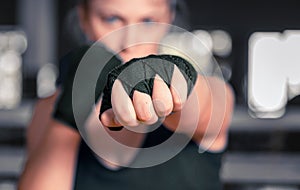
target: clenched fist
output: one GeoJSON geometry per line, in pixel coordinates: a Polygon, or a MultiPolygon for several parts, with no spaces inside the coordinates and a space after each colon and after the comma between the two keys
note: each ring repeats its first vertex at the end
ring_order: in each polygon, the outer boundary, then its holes
{"type": "Polygon", "coordinates": [[[197,72],[189,62],[177,56],[167,55],[152,55],[142,58],[134,59],[114,69],[109,73],[107,83],[104,91],[100,113],[99,117],[103,125],[112,130],[121,130],[123,125],[131,127],[137,126],[142,123],[145,124],[150,125],[156,122],[158,118],[165,117],[172,113],[172,112],[181,110],[191,91],[192,90],[197,78],[197,72]]]}

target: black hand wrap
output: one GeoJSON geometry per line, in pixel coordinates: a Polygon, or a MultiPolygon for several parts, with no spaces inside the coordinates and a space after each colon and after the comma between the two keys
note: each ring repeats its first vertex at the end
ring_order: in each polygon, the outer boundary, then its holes
{"type": "MultiPolygon", "coordinates": [[[[120,80],[125,90],[132,100],[133,96],[133,92],[136,90],[150,95],[151,97],[154,81],[154,77],[157,75],[161,77],[166,84],[170,87],[175,65],[177,66],[183,75],[187,83],[188,88],[187,95],[189,95],[196,81],[197,77],[197,72],[189,62],[180,57],[171,55],[151,55],[146,57],[134,59],[114,69],[109,73],[106,86],[103,92],[104,93],[101,106],[100,115],[108,109],[112,108],[111,99],[112,88],[114,83],[116,79],[120,80]]],[[[118,130],[122,129],[122,127],[111,127],[110,130],[118,130]]]]}

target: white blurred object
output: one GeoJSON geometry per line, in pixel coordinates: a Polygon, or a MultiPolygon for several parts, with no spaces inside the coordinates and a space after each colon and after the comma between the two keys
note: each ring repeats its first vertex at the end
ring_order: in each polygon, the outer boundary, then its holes
{"type": "Polygon", "coordinates": [[[176,55],[181,57],[187,60],[193,64],[197,72],[201,73],[205,75],[211,75],[213,71],[212,56],[211,52],[212,42],[209,33],[203,30],[197,30],[192,33],[188,32],[184,32],[170,33],[164,37],[159,48],[159,54],[167,54],[176,55]]]}
{"type": "Polygon", "coordinates": [[[212,48],[214,54],[221,57],[225,57],[229,55],[231,55],[230,54],[232,50],[232,39],[230,35],[226,31],[222,30],[213,30],[215,31],[211,31],[210,35],[211,35],[213,47],[212,48]]]}
{"type": "Polygon", "coordinates": [[[37,94],[39,98],[45,98],[50,96],[55,92],[56,88],[55,82],[56,82],[58,71],[57,67],[53,64],[45,64],[39,71],[37,77],[37,94]]]}
{"type": "Polygon", "coordinates": [[[6,32],[0,32],[0,52],[3,52],[8,46],[8,36],[6,32]]]}
{"type": "Polygon", "coordinates": [[[20,55],[14,51],[5,51],[0,57],[0,108],[9,109],[16,107],[20,102],[21,101],[22,91],[22,73],[21,69],[22,64],[22,60],[20,55]]]}
{"type": "Polygon", "coordinates": [[[248,105],[252,115],[253,116],[261,118],[276,118],[280,117],[284,114],[287,101],[292,98],[300,94],[300,77],[299,73],[300,69],[300,56],[299,52],[300,46],[300,30],[296,31],[285,31],[283,34],[275,32],[257,32],[252,34],[249,40],[249,44],[248,93],[248,105]]]}
{"type": "Polygon", "coordinates": [[[204,30],[197,30],[193,31],[193,33],[202,43],[205,47],[205,54],[207,50],[211,51],[213,47],[213,41],[211,35],[209,34],[210,33],[204,30]]]}
{"type": "Polygon", "coordinates": [[[24,32],[20,31],[12,31],[7,33],[8,41],[8,49],[11,50],[18,52],[19,54],[23,54],[27,48],[27,40],[25,35],[24,32]]]}
{"type": "Polygon", "coordinates": [[[0,109],[12,109],[18,106],[21,100],[22,96],[22,59],[21,55],[26,51],[27,47],[27,39],[23,31],[19,30],[11,30],[9,31],[4,31],[0,32],[0,109]]]}

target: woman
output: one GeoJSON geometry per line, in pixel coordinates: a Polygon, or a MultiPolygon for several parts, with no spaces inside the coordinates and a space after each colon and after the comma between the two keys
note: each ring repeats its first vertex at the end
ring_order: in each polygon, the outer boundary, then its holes
{"type": "MultiPolygon", "coordinates": [[[[40,139],[36,140],[31,147],[31,152],[19,184],[19,189],[81,189],[131,189],[135,188],[152,189],[219,189],[220,185],[218,174],[220,163],[220,155],[226,144],[227,131],[233,107],[233,95],[228,85],[218,79],[213,77],[205,79],[199,75],[191,96],[196,97],[199,102],[200,115],[195,115],[194,106],[190,100],[186,99],[185,103],[167,100],[159,99],[164,92],[169,93],[167,89],[158,84],[154,89],[160,102],[168,102],[160,109],[160,114],[153,112],[149,115],[142,113],[149,108],[136,108],[136,121],[126,121],[120,113],[108,112],[102,114],[101,121],[104,126],[116,126],[125,125],[130,128],[136,126],[136,122],[151,123],[161,116],[166,117],[164,123],[166,129],[160,126],[159,136],[169,135],[170,131],[175,131],[178,126],[178,118],[185,117],[184,121],[190,121],[192,117],[199,118],[196,130],[192,137],[192,142],[179,155],[160,165],[147,168],[134,169],[130,168],[123,168],[115,162],[111,162],[107,159],[102,159],[93,153],[81,138],[77,130],[54,118],[50,118],[50,113],[40,112],[39,109],[52,107],[58,93],[41,103],[36,109],[32,124],[39,127],[49,120],[47,126],[40,139]],[[206,147],[209,151],[199,155],[197,145],[210,142],[209,137],[217,137],[212,144],[206,147]],[[43,123],[39,123],[35,118],[45,118],[43,123]],[[215,129],[221,127],[217,135],[215,129]]],[[[120,28],[130,25],[155,22],[162,23],[171,23],[174,18],[174,6],[171,0],[134,0],[130,1],[116,0],[87,0],[81,2],[78,7],[80,18],[80,26],[90,41],[95,41],[120,28]]],[[[128,30],[123,37],[117,44],[117,49],[123,50],[118,54],[125,62],[137,57],[143,57],[157,52],[157,45],[145,45],[128,47],[129,41],[137,35],[132,30],[128,30]]],[[[147,144],[148,137],[127,129],[116,132],[105,130],[121,143],[134,147],[151,146],[152,141],[147,144]]],[[[112,145],[108,150],[112,159],[116,158],[122,151],[112,145]]],[[[136,92],[132,101],[143,102],[136,105],[142,105],[145,99],[150,98],[136,92]]],[[[137,152],[133,151],[119,163],[131,163],[137,152]]],[[[95,117],[91,116],[86,123],[94,123],[95,117]]],[[[110,41],[104,44],[111,48],[110,41]]],[[[100,109],[100,103],[98,103],[96,111],[100,109]]]]}

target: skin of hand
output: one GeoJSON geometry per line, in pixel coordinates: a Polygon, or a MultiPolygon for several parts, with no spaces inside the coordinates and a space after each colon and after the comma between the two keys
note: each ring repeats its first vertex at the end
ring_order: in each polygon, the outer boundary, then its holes
{"type": "Polygon", "coordinates": [[[171,87],[169,88],[158,75],[155,77],[154,81],[152,97],[146,94],[135,90],[132,101],[124,89],[121,82],[117,79],[113,85],[111,97],[112,104],[112,108],[103,113],[101,117],[102,124],[105,126],[126,126],[133,127],[138,126],[141,122],[150,125],[154,123],[161,117],[165,117],[169,115],[172,111],[179,111],[183,106],[187,98],[187,84],[183,76],[177,67],[174,67],[174,71],[171,83],[171,87]]]}
{"type": "Polygon", "coordinates": [[[101,121],[104,126],[111,127],[123,126],[132,127],[136,127],[140,124],[153,124],[160,118],[164,118],[164,125],[172,131],[176,130],[179,124],[184,126],[181,132],[192,136],[195,142],[204,144],[208,144],[208,142],[213,141],[211,149],[219,149],[226,145],[227,134],[227,130],[229,126],[233,110],[234,98],[231,88],[223,81],[214,77],[204,77],[198,74],[198,79],[190,96],[191,97],[187,97],[187,85],[185,79],[178,69],[175,69],[172,79],[170,88],[157,76],[155,77],[152,97],[135,90],[132,101],[125,91],[121,83],[118,79],[113,85],[111,97],[112,103],[112,109],[106,110],[101,116],[101,121]],[[191,126],[197,125],[196,131],[192,134],[191,126]]]}

